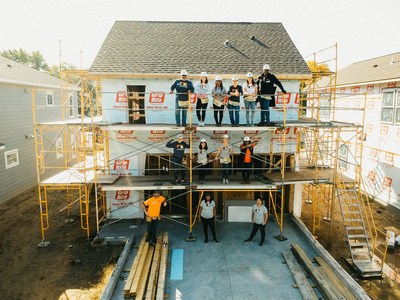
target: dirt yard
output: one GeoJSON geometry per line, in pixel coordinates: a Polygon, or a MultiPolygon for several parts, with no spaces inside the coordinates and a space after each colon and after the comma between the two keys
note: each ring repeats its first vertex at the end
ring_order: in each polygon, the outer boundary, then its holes
{"type": "MultiPolygon", "coordinates": [[[[393,270],[390,275],[392,279],[385,275],[383,280],[360,280],[346,261],[351,256],[345,238],[345,233],[339,206],[335,210],[335,215],[331,219],[332,225],[331,240],[329,237],[329,229],[330,223],[321,219],[326,215],[326,208],[321,209],[321,217],[320,226],[315,230],[314,234],[318,240],[342,266],[347,272],[353,276],[369,295],[373,299],[382,300],[391,299],[400,299],[400,250],[398,245],[395,250],[388,250],[386,262],[393,270]]],[[[390,206],[385,207],[376,202],[371,202],[372,209],[376,226],[382,230],[386,227],[392,226],[400,229],[400,211],[390,206]]],[[[312,226],[313,222],[312,217],[313,204],[303,204],[302,216],[301,218],[312,233],[312,226]]]]}
{"type": "Polygon", "coordinates": [[[36,247],[41,241],[39,213],[37,199],[37,188],[32,188],[0,206],[0,279],[0,298],[9,300],[14,299],[47,299],[51,300],[58,299],[99,299],[106,282],[111,273],[120,252],[120,247],[93,248],[87,239],[86,234],[80,227],[78,207],[74,208],[73,216],[77,220],[69,225],[64,223],[67,217],[65,212],[58,212],[66,205],[61,200],[50,202],[50,228],[46,234],[46,240],[51,243],[45,248],[36,247]]]}
{"type": "MultiPolygon", "coordinates": [[[[32,299],[36,300],[47,299],[51,300],[58,299],[99,299],[106,283],[112,271],[122,247],[93,248],[85,233],[80,227],[77,205],[71,215],[77,220],[70,224],[64,223],[67,218],[65,211],[59,212],[66,204],[60,200],[50,201],[50,228],[46,233],[46,240],[51,243],[45,248],[36,247],[41,241],[40,225],[37,198],[37,188],[32,188],[0,206],[0,291],[1,299],[32,299]]],[[[382,280],[368,281],[358,281],[369,294],[372,299],[400,299],[400,284],[386,277],[382,280]]],[[[354,273],[343,260],[350,256],[345,241],[343,227],[338,209],[333,219],[332,243],[328,250],[350,274],[354,273]]],[[[396,210],[373,203],[377,226],[382,229],[387,226],[392,226],[400,228],[400,213],[396,210]]],[[[321,226],[316,230],[315,234],[322,245],[328,248],[328,222],[321,221],[321,226]]],[[[304,204],[302,220],[311,228],[312,220],[312,205],[304,204]]],[[[392,267],[400,265],[400,249],[390,252],[388,261],[392,267]]],[[[92,231],[91,238],[95,236],[95,225],[91,224],[92,231]]],[[[400,274],[396,277],[400,282],[400,274]]]]}

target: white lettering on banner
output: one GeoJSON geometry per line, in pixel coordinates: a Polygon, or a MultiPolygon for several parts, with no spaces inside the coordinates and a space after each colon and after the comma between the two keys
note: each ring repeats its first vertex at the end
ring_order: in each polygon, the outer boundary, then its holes
{"type": "Polygon", "coordinates": [[[164,130],[152,130],[149,132],[153,135],[161,135],[165,134],[166,131],[164,130]]]}
{"type": "Polygon", "coordinates": [[[245,130],[244,133],[245,135],[258,134],[259,131],[257,130],[245,130]]]}
{"type": "Polygon", "coordinates": [[[286,105],[290,103],[291,95],[293,93],[288,93],[284,94],[280,92],[277,95],[276,104],[277,106],[282,105],[285,103],[286,105]]]}
{"type": "Polygon", "coordinates": [[[114,170],[128,170],[129,168],[129,160],[124,159],[120,160],[118,159],[114,161],[114,170]]]}
{"type": "Polygon", "coordinates": [[[228,131],[220,130],[215,130],[214,129],[213,134],[223,134],[221,135],[226,134],[228,133],[228,131]]]}
{"type": "Polygon", "coordinates": [[[117,192],[116,190],[115,199],[118,200],[128,200],[130,196],[130,191],[128,190],[118,190],[117,192]]]}
{"type": "Polygon", "coordinates": [[[137,137],[134,136],[134,131],[132,130],[119,130],[118,132],[117,130],[116,140],[126,143],[129,142],[136,140],[137,140],[137,137]]]}
{"type": "Polygon", "coordinates": [[[118,91],[116,95],[116,99],[115,101],[114,108],[124,108],[124,109],[128,108],[128,99],[127,92],[125,91],[118,91]]]}
{"type": "Polygon", "coordinates": [[[163,92],[151,92],[150,95],[149,99],[149,103],[156,104],[160,104],[164,103],[165,97],[165,93],[163,92]]]}

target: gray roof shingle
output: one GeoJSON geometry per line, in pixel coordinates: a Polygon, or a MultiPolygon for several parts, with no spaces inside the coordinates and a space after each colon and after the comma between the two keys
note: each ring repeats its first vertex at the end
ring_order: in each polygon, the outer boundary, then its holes
{"type": "Polygon", "coordinates": [[[211,74],[244,74],[250,71],[258,74],[261,70],[263,64],[267,63],[271,64],[271,72],[278,75],[297,75],[310,76],[310,70],[281,23],[228,23],[206,22],[166,22],[144,21],[116,21],[107,36],[90,69],[90,73],[166,74],[178,74],[182,68],[188,70],[189,74],[199,74],[204,70],[211,74]],[[229,40],[231,47],[224,47],[225,40],[229,40]],[[255,36],[255,40],[251,40],[251,36],[255,36]]]}
{"type": "Polygon", "coordinates": [[[46,73],[41,72],[27,66],[4,57],[0,55],[0,82],[20,84],[35,86],[39,87],[60,88],[61,86],[61,80],[57,78],[46,73]]]}
{"type": "Polygon", "coordinates": [[[342,85],[364,83],[381,81],[385,80],[398,79],[400,78],[400,52],[391,54],[354,63],[340,70],[338,73],[337,85],[342,85]]]}

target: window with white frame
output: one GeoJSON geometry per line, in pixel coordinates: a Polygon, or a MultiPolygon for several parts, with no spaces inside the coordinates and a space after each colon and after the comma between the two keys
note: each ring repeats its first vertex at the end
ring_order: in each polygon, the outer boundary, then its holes
{"type": "Polygon", "coordinates": [[[19,165],[19,158],[18,149],[14,149],[12,150],[7,151],[4,153],[5,159],[5,168],[8,169],[19,165]]]}
{"type": "Polygon", "coordinates": [[[54,99],[53,92],[49,91],[51,92],[47,91],[49,92],[46,92],[46,105],[49,106],[54,106],[54,99]]]}
{"type": "Polygon", "coordinates": [[[348,168],[348,146],[347,144],[343,144],[339,146],[338,157],[339,163],[339,167],[344,170],[347,170],[348,168]]]}
{"type": "Polygon", "coordinates": [[[68,99],[69,111],[69,115],[70,117],[74,117],[74,93],[72,92],[71,91],[68,95],[68,99]]]}
{"type": "Polygon", "coordinates": [[[394,124],[400,124],[400,89],[390,89],[392,90],[387,90],[383,92],[382,106],[381,117],[381,122],[383,123],[394,124]]]}

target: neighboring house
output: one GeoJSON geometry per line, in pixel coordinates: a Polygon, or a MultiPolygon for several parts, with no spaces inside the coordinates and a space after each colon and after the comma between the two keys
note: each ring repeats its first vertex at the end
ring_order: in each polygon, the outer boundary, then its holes
{"type": "MultiPolygon", "coordinates": [[[[35,99],[37,107],[37,120],[41,122],[61,121],[61,81],[57,78],[6,58],[0,56],[0,174],[0,203],[8,200],[29,188],[33,187],[37,183],[35,153],[34,138],[34,131],[32,109],[32,90],[36,89],[35,99]]],[[[68,96],[69,106],[66,118],[77,118],[76,92],[71,91],[68,96]]]]}
{"type": "MultiPolygon", "coordinates": [[[[338,72],[337,81],[336,120],[362,123],[362,114],[355,110],[363,108],[365,103],[364,135],[361,137],[364,141],[362,157],[362,173],[365,184],[365,190],[372,196],[383,202],[388,203],[400,208],[400,181],[397,177],[400,171],[400,52],[354,63],[338,72]]],[[[349,172],[354,168],[347,166],[349,172]]]]}
{"type": "MultiPolygon", "coordinates": [[[[120,122],[124,124],[159,124],[142,129],[126,126],[109,128],[110,157],[112,174],[143,175],[147,154],[169,154],[170,152],[165,146],[166,141],[185,129],[174,129],[175,95],[168,94],[174,80],[180,78],[180,71],[184,69],[189,73],[188,79],[195,83],[199,80],[200,72],[207,72],[209,83],[213,87],[216,75],[222,77],[224,86],[228,89],[233,76],[239,76],[239,84],[244,84],[246,73],[252,72],[257,79],[265,63],[271,65],[271,72],[279,78],[287,92],[287,119],[297,120],[300,81],[312,77],[309,68],[281,23],[246,23],[117,21],[110,30],[89,71],[89,75],[100,77],[102,89],[103,121],[110,123],[120,122]]],[[[267,130],[262,133],[256,128],[242,128],[229,132],[232,143],[238,143],[244,135],[253,136],[260,142],[255,151],[259,153],[281,152],[279,132],[271,144],[272,132],[267,130]],[[270,148],[273,143],[275,148],[270,148]]],[[[207,138],[212,153],[229,128],[212,128],[207,126],[194,132],[193,141],[196,148],[201,138],[207,138]]],[[[121,197],[116,194],[108,195],[116,204],[112,208],[119,212],[121,217],[125,217],[121,208],[121,200],[131,203],[140,196],[135,190],[121,197]]],[[[277,109],[271,110],[271,121],[283,120],[283,97],[277,97],[277,109]]],[[[205,122],[209,126],[215,123],[210,103],[205,122]]],[[[240,118],[242,127],[245,123],[244,104],[242,105],[240,118]]],[[[225,111],[223,124],[229,125],[229,112],[225,111]]],[[[290,138],[295,141],[296,129],[290,128],[290,138]]],[[[294,152],[296,147],[293,143],[285,149],[294,152]]],[[[192,123],[197,125],[196,114],[192,113],[192,123]]],[[[259,122],[259,110],[254,121],[259,122]]]]}

